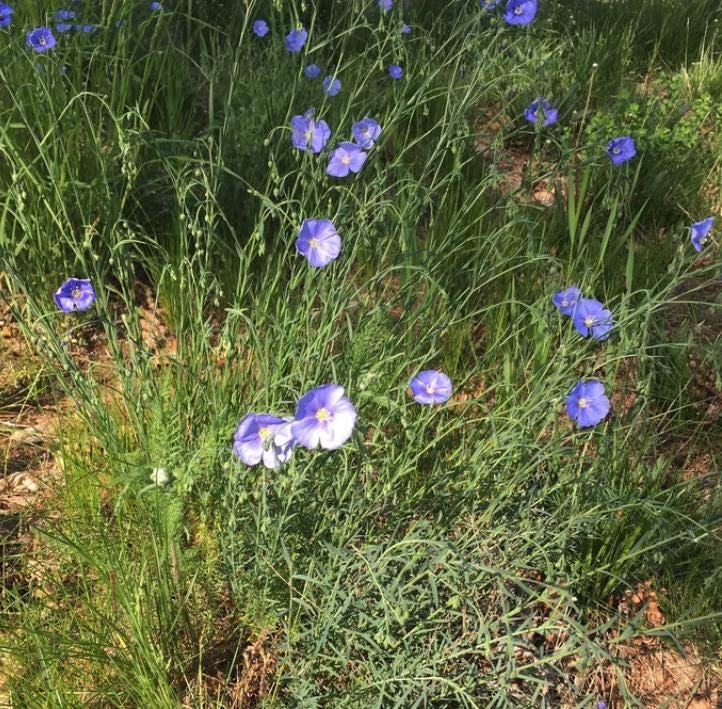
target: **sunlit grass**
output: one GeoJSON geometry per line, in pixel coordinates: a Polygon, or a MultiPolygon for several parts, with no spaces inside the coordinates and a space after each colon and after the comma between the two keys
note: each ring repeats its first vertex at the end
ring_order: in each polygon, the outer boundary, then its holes
{"type": "Polygon", "coordinates": [[[63,34],[39,71],[22,32],[47,15],[39,2],[16,8],[13,27],[0,33],[0,293],[73,416],[59,419],[56,453],[65,482],[33,531],[38,547],[23,561],[27,581],[4,589],[3,643],[14,666],[9,688],[16,706],[216,706],[264,700],[268,706],[592,706],[600,698],[587,673],[613,657],[608,630],[623,626],[630,637],[645,631],[643,617],[620,620],[616,603],[624,591],[650,579],[666,608],[669,637],[693,638],[711,655],[719,638],[719,489],[688,476],[679,449],[705,451],[715,472],[719,424],[701,411],[718,393],[700,394],[698,357],[719,380],[719,342],[706,325],[717,316],[720,263],[714,238],[698,260],[686,227],[717,208],[719,149],[710,97],[719,97],[719,57],[712,3],[695,6],[685,52],[669,28],[680,5],[657,3],[654,21],[629,3],[581,11],[575,3],[543,3],[535,25],[511,29],[470,3],[419,2],[381,14],[375,2],[164,3],[163,11],[116,0],[77,7],[99,31],[63,34]],[[341,384],[359,412],[354,436],[340,451],[297,451],[278,471],[245,467],[230,453],[234,428],[249,411],[292,413],[301,394],[327,381],[341,384]],[[288,121],[311,107],[332,127],[330,150],[366,115],[383,129],[360,174],[339,179],[326,175],[327,158],[293,150],[288,121]],[[573,283],[612,310],[616,327],[605,342],[583,339],[552,305],[551,294],[573,283]],[[574,429],[565,413],[564,399],[578,380],[602,380],[612,401],[612,414],[594,429],[574,429]],[[323,269],[312,269],[293,246],[303,219],[331,219],[343,241],[340,256],[323,269]],[[422,408],[408,395],[408,380],[421,369],[440,369],[450,376],[455,390],[448,404],[422,408]],[[98,300],[84,313],[59,313],[51,295],[69,277],[91,278],[98,300]],[[559,106],[559,124],[537,131],[521,114],[540,95],[559,106]],[[634,134],[639,156],[617,169],[603,152],[609,138],[634,134]],[[285,52],[282,37],[300,22],[311,32],[303,55],[285,52]],[[339,75],[344,88],[332,98],[320,89],[325,75],[339,75]],[[654,94],[638,84],[642,67],[662,82],[654,94]],[[249,28],[261,16],[272,30],[261,40],[249,28]],[[404,66],[404,79],[394,82],[386,70],[392,62],[404,66]],[[303,76],[311,61],[325,68],[316,81],[303,76]],[[150,476],[160,466],[171,478],[159,487],[150,476]],[[100,344],[83,352],[90,332],[100,344]],[[551,196],[535,198],[540,183],[551,196]]]}

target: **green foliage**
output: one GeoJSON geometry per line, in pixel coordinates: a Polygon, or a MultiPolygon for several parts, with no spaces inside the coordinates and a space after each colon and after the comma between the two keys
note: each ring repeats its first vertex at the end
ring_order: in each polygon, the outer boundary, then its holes
{"type": "Polygon", "coordinates": [[[609,110],[594,112],[586,126],[586,142],[590,144],[602,144],[606,136],[633,135],[644,159],[634,200],[639,204],[644,203],[658,225],[681,218],[680,207],[696,216],[707,210],[705,190],[711,173],[719,158],[719,148],[714,135],[714,128],[722,118],[722,113],[711,95],[705,91],[692,94],[683,75],[659,75],[636,89],[622,89],[615,98],[613,106],[609,110]]]}
{"type": "Polygon", "coordinates": [[[382,14],[374,2],[186,2],[154,14],[137,4],[116,0],[81,8],[104,31],[63,35],[56,51],[38,58],[23,49],[21,28],[40,19],[40,5],[28,4],[0,42],[0,292],[57,396],[72,402],[55,452],[65,472],[60,502],[37,526],[52,604],[36,580],[3,589],[4,646],[17,668],[8,686],[16,706],[226,706],[243,690],[270,706],[592,706],[597,699],[586,672],[613,660],[607,633],[617,627],[627,638],[646,632],[641,618],[620,618],[609,602],[641,581],[653,581],[676,637],[694,637],[714,653],[720,633],[720,489],[687,475],[686,460],[704,452],[715,471],[720,424],[708,415],[722,381],[719,339],[709,324],[719,319],[719,252],[714,238],[698,261],[685,226],[713,211],[718,179],[721,72],[716,39],[712,4],[690,6],[686,55],[673,28],[679,3],[574,3],[575,26],[565,2],[547,3],[533,27],[512,29],[468,4],[421,1],[382,14]],[[279,471],[244,467],[230,452],[234,427],[248,411],[291,414],[301,393],[331,380],[343,385],[360,413],[353,439],[339,451],[297,451],[279,471]],[[288,120],[311,107],[333,127],[332,143],[349,137],[352,122],[368,115],[379,119],[384,131],[360,174],[341,180],[325,175],[327,156],[303,154],[290,146],[288,120]],[[605,343],[583,340],[551,306],[550,295],[572,282],[613,309],[616,328],[605,343]],[[592,431],[571,427],[563,400],[579,378],[602,379],[614,403],[611,416],[592,431]],[[301,221],[316,217],[332,218],[343,239],[341,257],[324,269],[310,269],[293,247],[301,221]],[[413,404],[406,385],[417,370],[434,367],[450,374],[456,394],[444,407],[413,404]],[[53,307],[52,292],[68,275],[91,278],[99,297],[92,311],[64,316],[53,307]],[[522,110],[541,95],[560,106],[560,124],[543,130],[527,125],[522,110]],[[607,140],[624,133],[637,139],[638,159],[615,169],[603,153],[607,140]],[[312,60],[343,80],[343,92],[330,99],[301,71],[312,60]],[[311,31],[303,57],[283,51],[282,36],[301,22],[311,31]],[[262,680],[255,680],[253,642],[273,638],[262,680]],[[256,17],[266,17],[272,32],[261,40],[249,28],[256,17]],[[404,81],[391,81],[385,67],[398,60],[405,68],[404,81]],[[166,487],[150,482],[157,466],[172,475],[166,487]],[[100,343],[92,352],[77,349],[91,335],[100,343]]]}

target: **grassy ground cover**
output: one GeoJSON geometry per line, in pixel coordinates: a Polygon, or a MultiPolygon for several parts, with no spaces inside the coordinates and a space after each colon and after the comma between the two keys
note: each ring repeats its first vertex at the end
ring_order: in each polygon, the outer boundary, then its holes
{"type": "Polygon", "coordinates": [[[3,503],[1,673],[6,700],[14,707],[248,707],[252,706],[681,707],[714,699],[722,636],[720,455],[722,368],[719,220],[696,251],[690,226],[720,211],[722,73],[719,2],[540,0],[533,20],[521,26],[505,21],[506,2],[396,0],[388,10],[374,0],[79,1],[64,7],[23,0],[0,30],[0,285],[3,329],[0,422],[7,480],[28,446],[43,453],[42,502],[19,509],[3,503]],[[244,464],[232,450],[235,428],[250,411],[293,417],[304,393],[331,382],[343,387],[357,414],[352,434],[333,450],[297,447],[279,468],[244,464]],[[572,284],[611,311],[613,328],[584,337],[551,298],[572,284]],[[333,152],[364,116],[382,127],[360,170],[339,178],[326,171],[333,152]],[[294,245],[304,220],[330,219],[342,241],[338,257],[315,269],[294,245]],[[596,425],[578,426],[568,415],[567,397],[579,381],[601,382],[611,407],[596,425]],[[420,370],[444,371],[454,386],[449,400],[432,406],[414,402],[408,384],[420,370]],[[330,127],[330,140],[316,153],[294,145],[291,121],[310,110],[330,127]],[[87,310],[63,313],[52,296],[68,277],[90,279],[96,299],[87,310]],[[550,126],[524,117],[530,103],[545,97],[559,113],[550,126]],[[617,166],[607,141],[632,136],[637,155],[617,166]],[[287,34],[303,26],[309,34],[299,51],[288,51],[287,34]],[[38,26],[52,30],[53,43],[26,36],[38,26]],[[47,425],[28,442],[33,415],[47,425]],[[324,78],[341,80],[338,93],[324,91],[324,78]],[[662,680],[643,671],[662,662],[662,680]]]}

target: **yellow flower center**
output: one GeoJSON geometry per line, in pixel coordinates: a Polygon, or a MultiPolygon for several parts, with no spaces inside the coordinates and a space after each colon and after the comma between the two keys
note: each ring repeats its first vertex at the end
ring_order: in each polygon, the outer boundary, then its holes
{"type": "Polygon", "coordinates": [[[266,440],[269,437],[270,433],[270,429],[267,427],[261,427],[259,430],[259,435],[262,440],[266,440]]]}
{"type": "Polygon", "coordinates": [[[583,397],[578,400],[578,406],[581,408],[585,408],[589,406],[589,401],[585,398],[583,397]]]}
{"type": "Polygon", "coordinates": [[[341,158],[341,160],[342,164],[347,165],[349,165],[351,161],[351,157],[347,155],[346,155],[341,158]]]}
{"type": "Polygon", "coordinates": [[[72,290],[71,295],[73,299],[75,299],[79,298],[81,294],[81,291],[79,287],[76,287],[72,290]]]}
{"type": "Polygon", "coordinates": [[[618,155],[621,153],[621,149],[619,147],[615,147],[612,149],[612,153],[616,155],[618,155]]]}
{"type": "Polygon", "coordinates": [[[523,12],[523,6],[521,5],[519,5],[515,7],[513,12],[514,12],[515,15],[521,15],[523,12]]]}
{"type": "Polygon", "coordinates": [[[309,242],[309,246],[312,248],[314,248],[318,247],[319,243],[318,239],[316,238],[312,238],[309,242]]]}
{"type": "Polygon", "coordinates": [[[584,320],[585,325],[588,327],[592,327],[595,323],[595,318],[592,316],[587,316],[584,320]]]}
{"type": "Polygon", "coordinates": [[[426,386],[426,390],[427,394],[432,395],[435,391],[435,387],[432,385],[430,384],[426,386]]]}
{"type": "Polygon", "coordinates": [[[304,136],[306,140],[307,141],[311,141],[313,136],[313,134],[312,130],[308,129],[307,131],[306,129],[304,136]]]}
{"type": "Polygon", "coordinates": [[[326,408],[322,407],[323,408],[318,409],[315,416],[318,421],[324,421],[330,419],[330,414],[326,408]]]}

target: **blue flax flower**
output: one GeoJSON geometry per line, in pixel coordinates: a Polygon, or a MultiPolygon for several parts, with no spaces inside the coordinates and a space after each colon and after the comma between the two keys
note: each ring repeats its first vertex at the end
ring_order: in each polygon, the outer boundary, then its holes
{"type": "Polygon", "coordinates": [[[411,28],[408,24],[404,23],[402,23],[402,25],[401,30],[402,34],[411,34],[411,28]]]}
{"type": "Polygon", "coordinates": [[[610,408],[610,403],[602,383],[596,379],[579,381],[567,397],[567,412],[570,418],[581,428],[598,425],[607,415],[610,408]]]}
{"type": "Polygon", "coordinates": [[[323,80],[322,84],[324,92],[329,96],[332,97],[338,94],[341,90],[341,82],[339,79],[329,75],[323,80]]]}
{"type": "Polygon", "coordinates": [[[327,219],[306,219],[299,230],[295,246],[299,253],[306,257],[310,265],[316,268],[324,267],[338,257],[341,247],[341,240],[332,221],[327,219]]]}
{"type": "Polygon", "coordinates": [[[45,52],[53,48],[56,44],[56,40],[49,28],[45,27],[38,27],[28,32],[26,36],[26,42],[27,46],[40,53],[45,52]]]}
{"type": "Polygon", "coordinates": [[[516,25],[526,25],[532,22],[536,15],[537,11],[537,0],[509,0],[505,8],[503,17],[507,24],[516,25]]]}
{"type": "Polygon", "coordinates": [[[354,406],[344,394],[344,388],[335,384],[326,384],[318,387],[304,394],[298,402],[295,414],[295,419],[291,426],[291,430],[298,442],[308,449],[316,449],[320,446],[325,449],[335,449],[341,447],[352,435],[357,415],[354,406]]]}
{"type": "Polygon", "coordinates": [[[561,314],[571,316],[573,315],[578,302],[581,296],[581,290],[575,285],[573,285],[557,293],[552,296],[552,301],[561,314]]]}
{"type": "Polygon", "coordinates": [[[573,323],[578,332],[586,337],[589,336],[596,340],[604,340],[609,337],[609,333],[613,326],[613,320],[611,311],[604,308],[603,304],[594,299],[580,298],[573,313],[573,323]]]}
{"type": "Polygon", "coordinates": [[[95,293],[90,280],[86,279],[68,278],[54,294],[54,300],[59,309],[66,313],[77,311],[84,311],[91,307],[95,300],[95,293]]]}
{"type": "Polygon", "coordinates": [[[393,5],[393,0],[378,0],[378,6],[384,11],[389,11],[392,9],[393,5]]]}
{"type": "Polygon", "coordinates": [[[372,148],[379,137],[381,133],[381,127],[379,123],[373,119],[366,117],[352,125],[352,130],[354,141],[362,148],[367,150],[372,148]]]}
{"type": "Polygon", "coordinates": [[[5,27],[11,24],[12,20],[13,8],[5,3],[0,3],[0,27],[5,27]]]}
{"type": "Polygon", "coordinates": [[[629,136],[622,136],[617,138],[611,139],[608,143],[606,150],[607,155],[616,167],[631,159],[636,156],[636,146],[634,140],[629,136]]]}
{"type": "Polygon", "coordinates": [[[404,72],[401,66],[397,64],[393,64],[388,67],[388,73],[392,78],[397,80],[402,78],[404,72]]]}
{"type": "Polygon", "coordinates": [[[442,372],[437,370],[423,370],[410,380],[409,385],[412,391],[414,399],[417,403],[424,404],[439,404],[448,400],[452,393],[452,384],[448,376],[442,372]]]}
{"type": "Polygon", "coordinates": [[[150,10],[155,12],[163,10],[162,9],[162,4],[157,1],[153,1],[155,2],[151,2],[149,6],[150,10]]]}
{"type": "Polygon", "coordinates": [[[703,248],[703,244],[707,235],[713,226],[714,218],[711,216],[703,220],[692,224],[691,227],[691,242],[694,248],[697,252],[701,252],[703,248]]]}
{"type": "Polygon", "coordinates": [[[97,29],[97,26],[90,24],[75,24],[74,27],[75,30],[85,33],[90,33],[97,29]]]}
{"type": "Polygon", "coordinates": [[[548,126],[557,122],[558,116],[558,111],[548,99],[536,99],[527,108],[524,113],[525,117],[529,122],[536,123],[543,122],[543,126],[548,126]]]}
{"type": "Polygon", "coordinates": [[[342,142],[334,151],[330,159],[326,170],[327,174],[336,177],[345,177],[351,172],[358,173],[361,169],[366,159],[367,155],[358,145],[350,142],[342,142]]]}
{"type": "Polygon", "coordinates": [[[265,37],[269,31],[269,27],[266,21],[262,19],[259,19],[253,22],[252,29],[255,35],[261,38],[265,37]]]}
{"type": "Polygon", "coordinates": [[[291,30],[286,36],[284,42],[285,47],[289,52],[296,53],[301,51],[308,37],[308,32],[303,28],[291,30]]]}
{"type": "Polygon", "coordinates": [[[305,67],[304,72],[305,76],[310,79],[315,79],[320,75],[321,71],[321,67],[314,63],[305,67]]]}
{"type": "Polygon", "coordinates": [[[296,442],[291,430],[291,419],[283,419],[270,414],[260,414],[250,413],[241,420],[234,434],[233,452],[245,465],[254,466],[263,461],[264,466],[271,469],[276,469],[289,460],[292,454],[292,450],[296,442]]]}
{"type": "Polygon", "coordinates": [[[56,23],[55,28],[60,33],[64,33],[69,31],[73,28],[73,24],[69,21],[74,19],[76,15],[75,11],[69,10],[59,10],[56,14],[56,23]]]}
{"type": "Polygon", "coordinates": [[[293,144],[297,149],[317,153],[321,152],[327,143],[331,133],[329,126],[324,120],[316,120],[314,117],[314,110],[312,107],[302,115],[294,116],[291,120],[292,133],[291,138],[293,144]]]}

